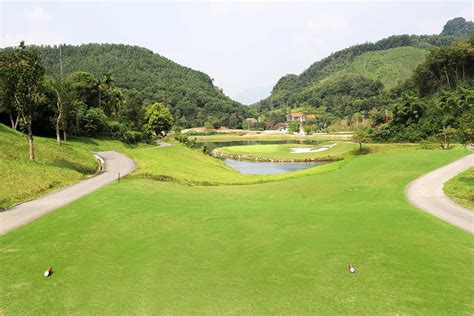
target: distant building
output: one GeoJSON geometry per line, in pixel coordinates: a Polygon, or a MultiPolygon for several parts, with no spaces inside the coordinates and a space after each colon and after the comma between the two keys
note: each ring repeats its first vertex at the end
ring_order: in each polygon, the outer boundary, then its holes
{"type": "Polygon", "coordinates": [[[291,113],[287,115],[287,121],[290,122],[298,122],[302,123],[310,119],[315,119],[317,115],[313,114],[306,114],[302,112],[297,112],[295,113],[291,113]]]}

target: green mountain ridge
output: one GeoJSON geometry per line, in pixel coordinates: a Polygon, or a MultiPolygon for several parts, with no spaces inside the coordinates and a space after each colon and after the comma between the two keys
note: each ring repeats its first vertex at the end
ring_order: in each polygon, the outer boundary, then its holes
{"type": "MultiPolygon", "coordinates": [[[[411,75],[415,67],[423,61],[432,49],[450,45],[459,38],[473,33],[473,23],[461,18],[456,18],[447,22],[441,35],[395,35],[378,41],[374,43],[366,43],[357,45],[338,51],[323,59],[314,63],[299,75],[291,74],[283,76],[275,85],[269,97],[256,103],[259,112],[264,112],[283,107],[297,107],[301,106],[320,107],[322,100],[318,91],[329,82],[335,82],[335,79],[352,74],[352,78],[361,78],[372,81],[372,86],[377,86],[380,82],[383,86],[383,90],[389,91],[407,80],[411,75]]],[[[323,97],[327,97],[328,93],[324,93],[323,97]]]]}
{"type": "Polygon", "coordinates": [[[463,17],[458,17],[447,22],[443,29],[441,33],[441,35],[453,36],[458,37],[469,37],[471,33],[472,35],[474,32],[474,22],[470,21],[466,21],[463,17]]]}
{"type": "MultiPolygon", "coordinates": [[[[142,47],[120,44],[84,44],[79,46],[69,45],[62,45],[63,77],[65,78],[72,73],[80,71],[90,72],[99,78],[106,73],[112,73],[116,86],[127,91],[134,90],[139,91],[147,104],[162,102],[170,106],[176,122],[183,127],[200,126],[207,122],[217,126],[223,125],[235,127],[239,125],[246,116],[247,108],[241,104],[224,95],[223,91],[214,85],[212,79],[206,74],[178,64],[169,59],[142,47]]],[[[60,58],[58,46],[39,46],[43,60],[47,66],[50,75],[58,79],[60,78],[60,58]]]]}

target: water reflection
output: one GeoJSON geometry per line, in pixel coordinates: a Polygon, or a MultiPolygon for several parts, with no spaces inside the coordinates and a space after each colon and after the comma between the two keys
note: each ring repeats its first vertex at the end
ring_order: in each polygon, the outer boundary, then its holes
{"type": "Polygon", "coordinates": [[[265,162],[243,161],[236,160],[230,159],[225,159],[225,163],[242,174],[278,174],[291,172],[306,169],[320,165],[326,162],[265,162]]]}

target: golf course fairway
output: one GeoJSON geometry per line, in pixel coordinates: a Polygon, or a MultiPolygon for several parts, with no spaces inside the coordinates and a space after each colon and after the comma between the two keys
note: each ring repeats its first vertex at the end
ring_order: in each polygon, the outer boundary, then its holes
{"type": "MultiPolygon", "coordinates": [[[[325,173],[303,173],[298,177],[247,185],[188,185],[173,181],[163,182],[132,176],[118,183],[113,183],[73,203],[0,237],[0,314],[263,314],[470,314],[474,309],[474,241],[473,236],[409,205],[404,194],[405,186],[417,177],[465,155],[463,150],[432,150],[404,149],[373,153],[352,158],[325,173]],[[50,265],[54,274],[47,279],[42,274],[50,265]],[[357,273],[350,274],[346,268],[351,262],[357,273]]],[[[177,145],[153,150],[156,167],[162,163],[177,167],[188,151],[177,145]]],[[[219,163],[207,169],[200,166],[211,158],[205,157],[195,168],[204,182],[203,169],[214,172],[210,180],[220,180],[219,171],[226,175],[223,181],[231,181],[230,170],[219,163]]],[[[138,173],[146,174],[150,161],[144,164],[137,158],[138,173]]],[[[236,183],[241,183],[245,176],[236,174],[236,183]]],[[[136,149],[140,156],[149,149],[136,149]]],[[[173,176],[173,169],[167,169],[168,175],[173,176]]],[[[182,171],[176,169],[177,179],[182,171]]]]}

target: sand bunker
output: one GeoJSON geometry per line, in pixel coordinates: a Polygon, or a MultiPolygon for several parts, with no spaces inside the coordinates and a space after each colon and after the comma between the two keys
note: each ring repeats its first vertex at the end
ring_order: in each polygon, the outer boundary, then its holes
{"type": "Polygon", "coordinates": [[[293,154],[308,153],[312,153],[325,151],[332,147],[336,145],[337,144],[331,144],[333,145],[318,148],[302,147],[291,148],[291,152],[289,152],[293,154]]]}

